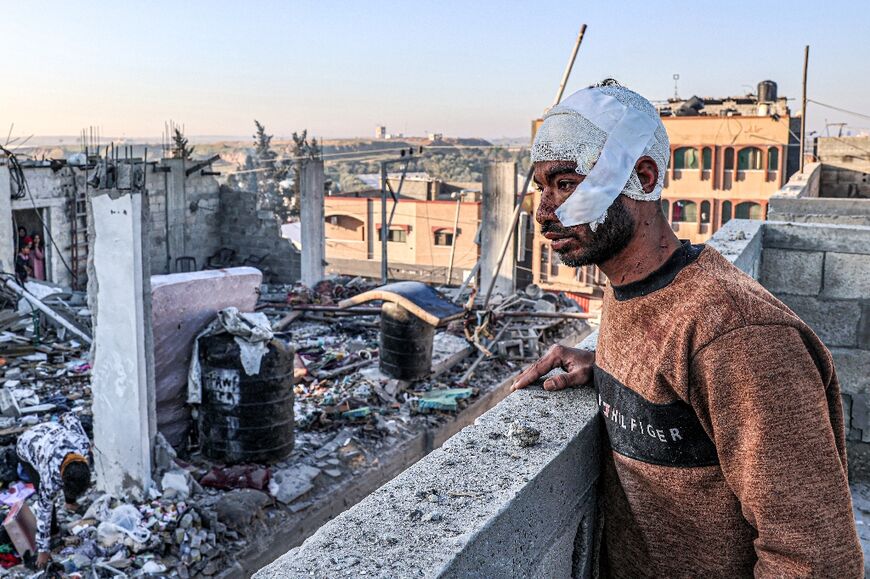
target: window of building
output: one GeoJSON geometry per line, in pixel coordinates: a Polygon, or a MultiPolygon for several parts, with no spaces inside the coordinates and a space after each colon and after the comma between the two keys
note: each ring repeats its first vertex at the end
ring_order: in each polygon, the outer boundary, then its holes
{"type": "Polygon", "coordinates": [[[734,151],[732,147],[727,147],[724,151],[724,168],[726,171],[730,171],[734,169],[734,151]]]}
{"type": "Polygon", "coordinates": [[[735,209],[735,218],[742,219],[749,219],[758,220],[763,219],[762,212],[762,208],[759,203],[751,202],[743,202],[738,204],[735,209]]]}
{"type": "Polygon", "coordinates": [[[705,172],[711,170],[712,166],[712,149],[709,147],[704,147],[702,150],[702,168],[705,172]]]}
{"type": "Polygon", "coordinates": [[[761,149],[754,147],[747,147],[742,149],[738,153],[738,171],[759,170],[763,169],[762,165],[763,155],[761,149]]]}
{"type": "Polygon", "coordinates": [[[453,240],[454,235],[452,231],[446,229],[442,229],[434,232],[434,246],[452,246],[453,240]]]}
{"type": "Polygon", "coordinates": [[[710,223],[711,217],[711,205],[709,201],[702,201],[701,206],[701,216],[700,220],[702,224],[706,224],[710,223]]]}
{"type": "Polygon", "coordinates": [[[729,201],[724,201],[721,207],[722,211],[721,220],[721,225],[723,225],[729,221],[732,217],[732,203],[729,201]]]}
{"type": "Polygon", "coordinates": [[[561,260],[557,252],[550,250],[550,275],[555,277],[559,275],[559,267],[561,263],[561,260]]]}
{"type": "Polygon", "coordinates": [[[672,216],[671,223],[690,222],[695,222],[697,219],[697,206],[695,202],[689,201],[681,200],[673,202],[672,216]]]}
{"type": "Polygon", "coordinates": [[[549,272],[550,254],[551,248],[549,244],[542,244],[541,248],[539,269],[540,275],[540,281],[545,282],[549,281],[549,272]]]}
{"type": "Polygon", "coordinates": [[[690,147],[681,147],[674,150],[674,168],[678,170],[689,169],[698,169],[698,153],[697,149],[690,147]]]}
{"type": "Polygon", "coordinates": [[[768,150],[768,171],[775,172],[779,170],[779,149],[775,147],[770,147],[768,150]]]}
{"type": "Polygon", "coordinates": [[[325,237],[329,239],[346,240],[363,241],[365,234],[365,225],[363,221],[352,216],[336,214],[325,217],[325,237]]]}
{"type": "MultiPolygon", "coordinates": [[[[405,229],[399,228],[390,228],[387,237],[387,241],[390,242],[407,243],[407,233],[405,229]]],[[[383,239],[380,234],[383,230],[383,228],[379,228],[379,242],[383,239]]]]}

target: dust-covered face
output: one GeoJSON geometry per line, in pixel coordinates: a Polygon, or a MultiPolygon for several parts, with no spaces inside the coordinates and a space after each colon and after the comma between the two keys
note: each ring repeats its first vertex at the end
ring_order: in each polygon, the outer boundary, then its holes
{"type": "Polygon", "coordinates": [[[570,227],[563,226],[556,215],[556,209],[567,200],[584,179],[585,175],[577,173],[577,163],[570,161],[542,161],[534,163],[534,181],[541,194],[541,200],[535,216],[541,227],[542,234],[551,241],[551,247],[568,267],[578,267],[606,262],[625,248],[634,234],[635,222],[631,214],[624,206],[624,196],[620,195],[607,210],[606,218],[593,232],[589,224],[583,224],[570,227]]]}

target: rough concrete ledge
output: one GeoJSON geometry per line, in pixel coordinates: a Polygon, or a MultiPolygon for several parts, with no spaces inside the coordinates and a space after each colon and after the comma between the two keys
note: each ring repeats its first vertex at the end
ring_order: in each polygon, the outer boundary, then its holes
{"type": "Polygon", "coordinates": [[[762,251],[762,243],[765,232],[765,222],[757,220],[732,219],[715,234],[706,244],[716,249],[737,267],[755,279],[759,278],[762,251]]]}
{"type": "Polygon", "coordinates": [[[769,206],[768,219],[775,221],[803,223],[824,223],[842,225],[870,226],[870,199],[818,198],[778,198],[774,196],[770,198],[769,206]]]}
{"type": "Polygon", "coordinates": [[[548,393],[536,388],[514,393],[428,455],[349,510],[319,529],[312,537],[254,575],[257,579],[304,577],[541,577],[590,576],[595,524],[595,483],[598,477],[599,433],[595,395],[591,388],[548,393]],[[507,433],[514,420],[540,430],[539,443],[520,448],[507,433]]]}
{"type": "Polygon", "coordinates": [[[774,248],[810,251],[827,251],[864,254],[870,246],[870,227],[857,225],[847,225],[812,223],[790,223],[774,221],[766,221],[764,228],[764,237],[763,242],[764,248],[774,248]]]}
{"type": "Polygon", "coordinates": [[[822,170],[822,163],[809,163],[804,167],[804,171],[795,173],[783,187],[771,197],[771,200],[779,199],[815,198],[819,197],[819,186],[822,170]]]}

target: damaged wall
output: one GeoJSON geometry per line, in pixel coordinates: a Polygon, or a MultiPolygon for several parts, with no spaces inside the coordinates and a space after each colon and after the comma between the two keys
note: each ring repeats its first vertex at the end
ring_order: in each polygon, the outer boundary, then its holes
{"type": "Polygon", "coordinates": [[[292,283],[300,280],[301,260],[300,253],[291,245],[290,241],[281,236],[281,224],[277,215],[267,206],[256,192],[242,191],[222,186],[220,193],[221,217],[220,221],[222,246],[235,249],[237,259],[242,262],[252,256],[260,257],[267,256],[261,265],[254,266],[263,271],[265,281],[273,283],[292,283]]]}
{"type": "Polygon", "coordinates": [[[196,171],[187,177],[186,172],[193,164],[191,160],[175,159],[164,159],[159,163],[152,166],[147,175],[147,181],[151,218],[150,252],[153,274],[164,274],[177,272],[176,259],[180,257],[194,257],[198,269],[203,269],[208,258],[216,253],[221,248],[220,205],[220,187],[216,178],[196,171]]]}
{"type": "Polygon", "coordinates": [[[832,352],[842,389],[847,436],[850,441],[870,443],[870,227],[821,224],[805,224],[768,222],[764,228],[760,281],[809,325],[832,352]]]}

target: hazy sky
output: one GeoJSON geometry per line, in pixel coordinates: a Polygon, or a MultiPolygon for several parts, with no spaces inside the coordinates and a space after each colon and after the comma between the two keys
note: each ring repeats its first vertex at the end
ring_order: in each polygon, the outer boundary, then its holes
{"type": "MultiPolygon", "coordinates": [[[[372,136],[375,124],[385,124],[389,131],[413,134],[435,131],[457,136],[511,137],[528,135],[530,121],[550,105],[581,22],[589,26],[567,91],[610,76],[654,100],[673,95],[673,73],[679,73],[680,96],[743,94],[765,78],[775,80],[795,111],[799,106],[803,45],[811,44],[809,96],[817,100],[870,115],[870,3],[864,0],[779,2],[741,1],[647,2],[534,0],[525,2],[466,1],[212,0],[93,1],[89,2],[1,0],[0,35],[5,49],[0,84],[0,134],[14,121],[16,135],[76,135],[84,125],[101,125],[104,136],[158,136],[168,118],[184,124],[189,135],[250,135],[255,117],[277,136],[305,128],[318,136],[372,136]]],[[[810,105],[809,127],[824,130],[824,122],[844,121],[857,128],[870,129],[870,120],[810,105]]]]}

